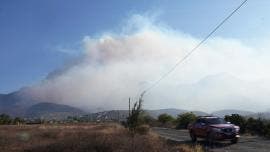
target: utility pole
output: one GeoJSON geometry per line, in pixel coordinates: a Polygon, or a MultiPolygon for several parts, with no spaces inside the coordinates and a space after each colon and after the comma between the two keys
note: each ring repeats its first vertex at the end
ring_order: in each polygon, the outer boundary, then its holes
{"type": "Polygon", "coordinates": [[[130,116],[130,97],[129,99],[129,118],[130,116]]]}
{"type": "Polygon", "coordinates": [[[120,122],[120,111],[118,109],[118,122],[120,122]]]}

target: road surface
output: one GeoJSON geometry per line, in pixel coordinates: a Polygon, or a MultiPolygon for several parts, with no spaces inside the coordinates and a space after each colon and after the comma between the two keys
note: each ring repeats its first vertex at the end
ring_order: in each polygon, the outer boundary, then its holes
{"type": "MultiPolygon", "coordinates": [[[[228,141],[217,142],[210,148],[203,139],[198,139],[197,143],[203,145],[204,147],[207,151],[216,152],[270,152],[270,140],[267,140],[261,137],[244,135],[242,136],[241,136],[238,143],[236,144],[232,144],[228,141]]],[[[190,139],[189,134],[187,130],[176,130],[174,129],[162,128],[155,127],[151,129],[162,137],[166,139],[170,142],[178,144],[188,144],[192,145],[193,144],[190,139]]]]}

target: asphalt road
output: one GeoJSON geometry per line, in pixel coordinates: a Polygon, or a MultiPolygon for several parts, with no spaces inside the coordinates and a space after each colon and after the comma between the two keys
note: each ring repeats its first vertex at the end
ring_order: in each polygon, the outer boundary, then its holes
{"type": "MultiPolygon", "coordinates": [[[[213,147],[210,148],[206,143],[204,139],[198,139],[198,144],[203,145],[206,150],[206,151],[217,152],[270,152],[270,140],[267,140],[261,137],[244,135],[242,136],[241,136],[238,143],[236,144],[231,144],[230,141],[215,142],[213,146],[213,147]]],[[[151,129],[162,137],[166,139],[170,142],[177,144],[188,144],[192,145],[193,144],[190,139],[189,134],[187,130],[179,130],[164,128],[158,128],[156,127],[151,129]]]]}

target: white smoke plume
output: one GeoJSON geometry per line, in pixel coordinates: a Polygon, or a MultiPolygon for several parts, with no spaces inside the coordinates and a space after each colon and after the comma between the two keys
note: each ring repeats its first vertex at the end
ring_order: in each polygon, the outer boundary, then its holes
{"type": "MultiPolygon", "coordinates": [[[[182,57],[200,41],[200,39],[179,31],[173,30],[166,26],[162,26],[143,16],[138,15],[134,15],[123,27],[120,32],[108,32],[98,36],[85,36],[83,43],[84,52],[81,58],[77,59],[72,63],[50,74],[47,79],[30,88],[32,95],[44,101],[60,103],[66,104],[86,109],[127,109],[128,96],[134,98],[143,90],[151,85],[165,73],[182,57]]],[[[240,40],[217,37],[213,37],[201,47],[182,65],[173,72],[170,76],[165,79],[145,97],[145,108],[151,109],[160,108],[178,108],[194,110],[214,110],[227,108],[253,110],[265,110],[264,106],[270,106],[267,102],[270,96],[269,92],[266,91],[268,87],[265,83],[270,75],[268,68],[270,65],[268,47],[257,48],[243,44],[240,40]],[[264,80],[262,84],[258,82],[264,80]],[[254,107],[256,104],[261,106],[254,107]]]]}

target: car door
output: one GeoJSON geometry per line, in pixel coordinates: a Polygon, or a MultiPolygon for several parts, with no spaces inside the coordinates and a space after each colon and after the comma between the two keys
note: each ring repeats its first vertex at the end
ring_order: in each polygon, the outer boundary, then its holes
{"type": "Polygon", "coordinates": [[[201,122],[200,126],[201,124],[200,131],[200,136],[205,137],[207,136],[207,130],[208,132],[207,128],[208,130],[208,125],[205,119],[202,119],[201,122]]]}
{"type": "Polygon", "coordinates": [[[207,125],[205,120],[203,119],[199,119],[196,123],[195,125],[196,129],[196,135],[200,137],[205,137],[206,135],[207,129],[207,125]]]}
{"type": "Polygon", "coordinates": [[[201,119],[199,119],[195,122],[194,127],[194,131],[196,135],[197,136],[201,136],[202,132],[201,119]]]}

